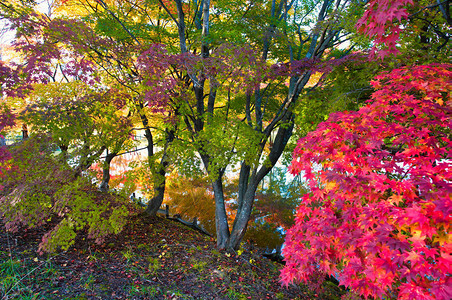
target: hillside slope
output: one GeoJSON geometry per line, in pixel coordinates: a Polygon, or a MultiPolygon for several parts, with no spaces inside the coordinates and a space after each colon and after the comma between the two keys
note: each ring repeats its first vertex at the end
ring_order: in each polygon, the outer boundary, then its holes
{"type": "Polygon", "coordinates": [[[81,235],[69,250],[52,255],[38,256],[37,246],[46,228],[36,230],[24,229],[15,234],[5,232],[4,226],[0,223],[0,299],[329,299],[334,299],[339,296],[335,289],[329,288],[326,293],[317,294],[302,286],[294,286],[287,289],[282,287],[279,282],[279,265],[263,257],[260,249],[248,249],[234,253],[227,253],[216,250],[214,240],[180,224],[159,217],[151,219],[136,214],[121,233],[109,238],[103,245],[96,245],[81,235]]]}

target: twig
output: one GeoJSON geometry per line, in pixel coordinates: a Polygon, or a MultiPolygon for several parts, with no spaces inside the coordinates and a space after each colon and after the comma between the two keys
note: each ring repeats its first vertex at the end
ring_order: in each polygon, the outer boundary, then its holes
{"type": "MultiPolygon", "coordinates": [[[[131,153],[137,152],[148,148],[146,147],[142,147],[144,148],[138,148],[134,150],[132,150],[118,154],[117,156],[119,156],[131,153]]],[[[105,156],[101,156],[103,157],[99,157],[99,159],[103,159],[107,157],[105,156]]]]}

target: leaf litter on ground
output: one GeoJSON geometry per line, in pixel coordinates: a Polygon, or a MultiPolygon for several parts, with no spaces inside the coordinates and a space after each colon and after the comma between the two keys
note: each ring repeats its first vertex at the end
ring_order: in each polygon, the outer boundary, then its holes
{"type": "Polygon", "coordinates": [[[128,223],[122,232],[106,239],[102,245],[97,245],[87,238],[87,234],[81,234],[69,250],[53,254],[38,255],[38,245],[47,228],[23,229],[14,234],[6,232],[3,222],[0,226],[0,299],[245,299],[340,299],[341,291],[337,288],[328,288],[321,295],[302,285],[291,286],[287,288],[281,286],[279,276],[282,266],[263,257],[263,249],[252,247],[246,247],[237,252],[229,253],[217,250],[215,240],[180,224],[161,217],[150,218],[137,213],[128,223]]]}

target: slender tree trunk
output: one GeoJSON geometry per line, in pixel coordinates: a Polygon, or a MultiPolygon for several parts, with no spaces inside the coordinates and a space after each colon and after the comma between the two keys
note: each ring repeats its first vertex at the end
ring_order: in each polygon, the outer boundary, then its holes
{"type": "Polygon", "coordinates": [[[234,224],[225,248],[236,250],[240,247],[240,244],[245,234],[252,210],[255,198],[256,191],[259,184],[262,180],[272,169],[280,157],[287,144],[287,143],[293,132],[293,114],[289,113],[287,116],[288,126],[282,126],[278,129],[273,146],[267,158],[270,164],[264,164],[258,169],[251,170],[250,166],[242,162],[239,180],[238,201],[238,205],[237,214],[234,220],[234,224]]]}
{"type": "MultiPolygon", "coordinates": [[[[225,203],[223,185],[222,179],[224,174],[225,169],[216,170],[215,180],[212,180],[211,182],[214,193],[215,203],[215,223],[216,227],[217,247],[218,249],[223,250],[228,248],[228,242],[230,234],[227,213],[225,203]]],[[[208,155],[204,154],[200,151],[199,153],[201,157],[204,166],[208,174],[211,175],[210,158],[208,155]]]]}
{"type": "MultiPolygon", "coordinates": [[[[153,174],[154,176],[154,196],[149,201],[146,208],[145,213],[151,217],[156,216],[158,210],[163,202],[165,190],[166,182],[166,170],[169,163],[168,158],[167,151],[169,146],[175,137],[175,131],[166,131],[166,139],[164,151],[163,155],[157,168],[157,172],[153,174]]],[[[152,162],[154,155],[153,141],[153,137],[152,133],[149,128],[149,121],[146,115],[140,111],[144,108],[143,103],[139,103],[137,106],[143,126],[145,129],[145,137],[148,143],[147,147],[149,167],[150,167],[150,172],[153,172],[152,162]]]]}
{"type": "Polygon", "coordinates": [[[24,140],[28,139],[29,135],[28,132],[28,128],[26,124],[23,124],[22,127],[22,139],[24,140]]]}
{"type": "Polygon", "coordinates": [[[67,163],[68,153],[68,146],[64,145],[59,145],[58,147],[60,148],[61,152],[61,160],[65,163],[67,163]]]}
{"type": "Polygon", "coordinates": [[[114,152],[107,154],[103,165],[103,174],[101,183],[99,187],[99,190],[103,192],[107,192],[109,189],[110,171],[110,167],[112,159],[117,156],[118,153],[114,152]]]}
{"type": "MultiPolygon", "coordinates": [[[[158,173],[160,176],[163,172],[163,176],[160,182],[157,178],[156,174],[154,174],[154,197],[148,201],[148,205],[145,212],[150,216],[155,216],[163,200],[165,184],[165,171],[160,166],[158,173]]],[[[152,174],[152,160],[154,156],[153,139],[152,133],[149,128],[149,121],[146,115],[141,111],[144,107],[143,103],[140,102],[136,105],[145,131],[145,137],[147,141],[147,153],[150,171],[152,174]]]]}
{"type": "Polygon", "coordinates": [[[166,184],[166,171],[169,164],[168,153],[168,149],[173,141],[175,137],[175,131],[166,131],[166,140],[164,149],[162,157],[159,164],[157,174],[154,174],[154,197],[149,201],[145,212],[150,216],[156,216],[158,210],[163,202],[166,184]]]}
{"type": "Polygon", "coordinates": [[[228,242],[230,234],[229,232],[229,228],[226,209],[225,206],[223,186],[220,174],[217,179],[212,184],[214,190],[215,202],[215,217],[216,225],[217,247],[219,249],[228,249],[228,242]]]}
{"type": "Polygon", "coordinates": [[[203,18],[202,37],[203,37],[201,49],[202,57],[204,58],[208,57],[209,53],[208,44],[209,44],[206,39],[208,37],[209,33],[209,16],[210,0],[203,0],[203,18]]]}
{"type": "Polygon", "coordinates": [[[241,166],[239,178],[238,191],[238,196],[237,203],[238,207],[237,211],[241,210],[243,206],[244,198],[248,185],[251,167],[247,164],[244,161],[241,166]]]}
{"type": "Polygon", "coordinates": [[[181,51],[182,53],[186,53],[188,50],[187,51],[185,32],[185,23],[184,16],[183,5],[181,0],[175,0],[177,9],[178,18],[177,22],[179,39],[181,51]]]}
{"type": "Polygon", "coordinates": [[[150,199],[147,205],[145,212],[150,216],[156,216],[158,210],[163,202],[166,184],[166,166],[160,164],[158,174],[158,176],[156,174],[153,176],[159,177],[154,180],[154,194],[153,198],[150,199]]]}

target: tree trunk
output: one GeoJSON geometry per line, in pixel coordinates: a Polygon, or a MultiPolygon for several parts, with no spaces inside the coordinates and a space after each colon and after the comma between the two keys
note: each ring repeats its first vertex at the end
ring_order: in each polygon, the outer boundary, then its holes
{"type": "Polygon", "coordinates": [[[255,180],[255,176],[253,176],[249,185],[243,198],[243,202],[240,210],[238,210],[234,223],[233,227],[228,243],[227,247],[235,250],[239,249],[242,240],[246,232],[247,226],[249,221],[255,198],[255,194],[257,189],[258,183],[260,183],[255,180]]]}
{"type": "Polygon", "coordinates": [[[282,126],[279,128],[275,138],[273,146],[267,158],[270,164],[264,164],[258,169],[254,169],[250,173],[250,166],[242,162],[239,180],[238,201],[238,205],[237,214],[234,220],[234,224],[225,248],[236,250],[240,247],[240,244],[245,234],[252,210],[255,198],[256,191],[259,184],[262,180],[272,169],[278,160],[287,144],[287,143],[293,132],[293,114],[289,113],[287,117],[289,124],[288,126],[282,126]]]}
{"type": "Polygon", "coordinates": [[[113,158],[117,156],[118,153],[114,152],[107,154],[103,165],[103,175],[101,183],[99,187],[99,190],[103,192],[107,192],[109,190],[110,170],[110,165],[113,158]]]}
{"type": "Polygon", "coordinates": [[[58,147],[60,148],[61,152],[61,160],[65,163],[67,163],[68,155],[68,146],[64,145],[59,145],[58,147]]]}
{"type": "MultiPolygon", "coordinates": [[[[174,132],[167,132],[167,140],[165,146],[164,153],[159,164],[157,174],[154,174],[154,196],[149,201],[146,208],[145,213],[152,217],[156,215],[163,201],[166,183],[166,168],[168,164],[167,159],[167,154],[166,154],[169,143],[173,141],[174,137],[174,132]]],[[[150,170],[148,171],[153,172],[152,161],[154,157],[153,138],[152,133],[149,128],[149,121],[146,115],[140,111],[144,108],[144,104],[140,102],[137,106],[143,126],[145,129],[145,137],[148,143],[147,148],[148,159],[150,170]]]]}
{"type": "Polygon", "coordinates": [[[238,207],[237,211],[241,211],[242,207],[243,207],[244,197],[248,186],[251,167],[244,162],[241,165],[239,178],[238,191],[238,196],[237,203],[238,207]]]}
{"type": "MultiPolygon", "coordinates": [[[[143,102],[138,102],[137,107],[145,132],[145,137],[147,141],[147,151],[149,166],[150,170],[148,171],[152,172],[152,161],[154,154],[153,142],[153,138],[152,133],[149,128],[149,121],[146,115],[141,111],[144,107],[143,102]]],[[[145,212],[151,216],[155,216],[163,200],[164,188],[165,182],[163,179],[163,183],[159,182],[156,180],[154,180],[154,198],[150,199],[147,205],[145,212]],[[160,186],[163,184],[163,190],[160,186]]],[[[160,175],[162,173],[160,169],[159,171],[160,175]]]]}
{"type": "Polygon", "coordinates": [[[157,174],[154,174],[154,197],[149,201],[145,212],[150,216],[156,216],[157,212],[163,202],[166,184],[166,171],[169,164],[168,157],[168,148],[173,141],[175,137],[175,132],[171,130],[166,130],[166,140],[164,149],[162,157],[159,164],[157,174]]]}
{"type": "Polygon", "coordinates": [[[163,202],[166,183],[166,166],[160,164],[158,173],[159,174],[154,176],[157,177],[154,181],[154,197],[150,199],[147,205],[145,212],[150,216],[156,216],[158,210],[163,202]]]}
{"type": "Polygon", "coordinates": [[[28,132],[28,128],[26,124],[23,124],[22,127],[22,139],[24,140],[28,139],[29,135],[28,132]]]}
{"type": "Polygon", "coordinates": [[[223,187],[221,176],[220,174],[218,177],[212,184],[214,190],[215,202],[215,217],[216,225],[217,247],[219,249],[224,249],[228,248],[228,242],[230,234],[229,232],[229,228],[226,209],[225,207],[223,187]]]}

